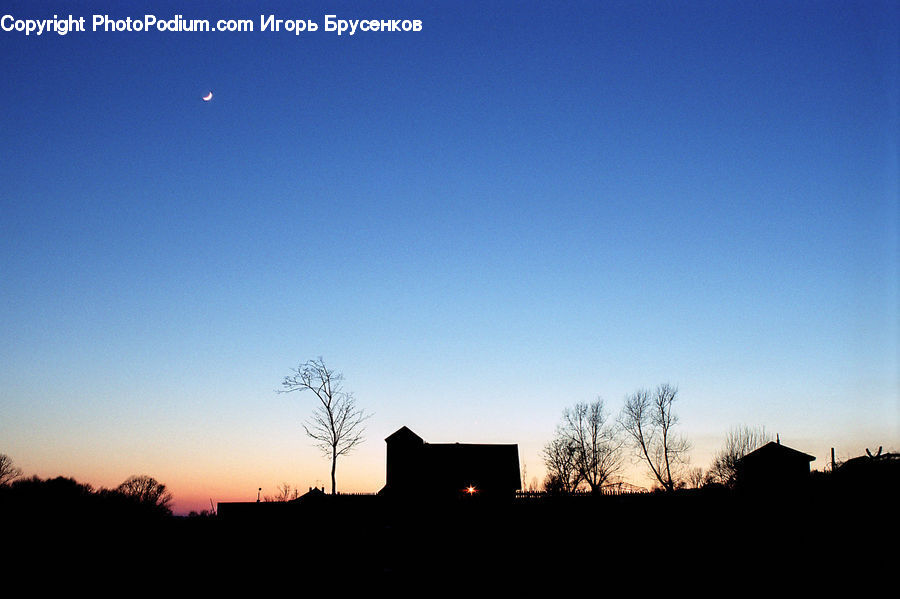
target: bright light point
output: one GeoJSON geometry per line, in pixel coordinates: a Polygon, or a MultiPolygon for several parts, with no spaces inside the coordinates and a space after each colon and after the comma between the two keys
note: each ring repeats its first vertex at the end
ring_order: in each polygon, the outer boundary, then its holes
{"type": "Polygon", "coordinates": [[[210,91],[206,94],[208,95],[203,96],[202,99],[203,101],[208,102],[212,99],[213,95],[214,94],[210,91]]]}
{"type": "Polygon", "coordinates": [[[470,495],[476,494],[477,490],[474,486],[469,485],[464,491],[470,495]]]}

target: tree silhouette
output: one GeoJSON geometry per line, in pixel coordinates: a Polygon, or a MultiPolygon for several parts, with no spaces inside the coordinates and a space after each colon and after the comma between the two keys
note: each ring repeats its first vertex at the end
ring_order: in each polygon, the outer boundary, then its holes
{"type": "Polygon", "coordinates": [[[677,389],[669,384],[663,384],[658,386],[654,392],[647,390],[640,390],[627,397],[619,421],[623,429],[631,439],[640,459],[646,462],[653,476],[665,491],[672,492],[678,483],[679,468],[687,461],[690,444],[686,439],[676,434],[674,429],[678,422],[677,415],[672,411],[672,406],[677,396],[677,389]]]}
{"type": "Polygon", "coordinates": [[[319,403],[314,410],[311,419],[303,424],[305,432],[331,461],[331,493],[336,494],[336,465],[338,457],[349,453],[364,440],[364,423],[371,416],[357,407],[353,394],[342,390],[343,375],[327,367],[322,357],[315,360],[309,360],[293,370],[293,374],[285,377],[282,382],[282,394],[297,391],[311,391],[317,398],[319,403]]]}
{"type": "Polygon", "coordinates": [[[574,464],[577,480],[576,484],[582,481],[590,488],[591,493],[600,494],[603,486],[621,468],[622,458],[621,450],[623,443],[614,425],[608,423],[608,414],[600,398],[590,404],[580,403],[564,411],[562,424],[558,429],[557,435],[564,439],[568,447],[574,448],[574,464]]]}
{"type": "Polygon", "coordinates": [[[160,483],[150,476],[144,475],[136,475],[130,477],[116,488],[115,491],[133,500],[142,505],[154,508],[166,513],[171,513],[170,505],[173,498],[170,492],[168,492],[165,485],[160,483]]]}
{"type": "Polygon", "coordinates": [[[294,500],[301,496],[299,488],[293,488],[289,483],[285,482],[278,486],[276,494],[273,497],[268,495],[264,497],[264,501],[269,502],[286,502],[294,500]]]}
{"type": "Polygon", "coordinates": [[[737,464],[739,460],[749,453],[771,441],[771,436],[766,433],[765,428],[761,426],[753,427],[745,425],[740,425],[731,429],[726,436],[724,445],[715,456],[707,476],[708,481],[721,484],[730,487],[734,486],[736,478],[737,464]]]}
{"type": "Polygon", "coordinates": [[[570,441],[561,435],[557,435],[544,446],[541,453],[547,473],[547,478],[544,485],[545,490],[550,493],[563,494],[568,494],[574,491],[580,481],[577,475],[575,454],[577,449],[570,441]]]}
{"type": "Polygon", "coordinates": [[[0,486],[7,485],[22,474],[22,470],[15,466],[11,458],[5,454],[0,454],[0,486]]]}

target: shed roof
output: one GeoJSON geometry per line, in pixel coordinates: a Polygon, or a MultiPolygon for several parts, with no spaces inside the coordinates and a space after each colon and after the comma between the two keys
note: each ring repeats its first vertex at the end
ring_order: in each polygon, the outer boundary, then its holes
{"type": "Polygon", "coordinates": [[[815,457],[810,455],[772,441],[745,455],[738,462],[743,463],[759,461],[782,460],[793,460],[797,461],[804,460],[808,462],[815,461],[815,457]]]}

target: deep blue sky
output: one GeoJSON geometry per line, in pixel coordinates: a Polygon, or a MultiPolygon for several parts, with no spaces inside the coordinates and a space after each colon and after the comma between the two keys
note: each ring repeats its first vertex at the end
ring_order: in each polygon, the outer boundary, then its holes
{"type": "Polygon", "coordinates": [[[682,429],[695,443],[694,465],[705,467],[731,425],[759,423],[824,466],[830,446],[845,458],[881,444],[900,450],[898,315],[898,5],[891,2],[538,2],[260,3],[257,2],[5,3],[2,13],[24,18],[95,15],[254,19],[256,33],[79,33],[33,36],[0,31],[0,348],[0,448],[29,473],[70,475],[106,486],[144,470],[174,487],[177,498],[235,499],[286,480],[302,487],[327,479],[328,465],[303,438],[300,422],[311,410],[313,398],[273,393],[290,368],[319,354],[347,377],[347,386],[372,413],[368,443],[338,469],[339,488],[375,491],[383,482],[383,438],[405,424],[429,441],[518,442],[530,475],[541,475],[539,452],[566,406],[602,396],[614,414],[626,393],[667,381],[679,385],[682,429]],[[422,32],[338,35],[321,30],[325,16],[422,19],[422,32]],[[320,31],[299,35],[258,31],[260,14],[316,20],[320,31]]]}

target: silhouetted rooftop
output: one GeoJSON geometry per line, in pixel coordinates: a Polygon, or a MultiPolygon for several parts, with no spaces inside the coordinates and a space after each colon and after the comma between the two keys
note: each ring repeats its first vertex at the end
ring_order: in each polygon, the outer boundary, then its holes
{"type": "Polygon", "coordinates": [[[737,462],[742,463],[747,463],[759,460],[767,461],[777,459],[800,460],[815,461],[815,457],[810,455],[772,441],[747,454],[737,462]]]}

